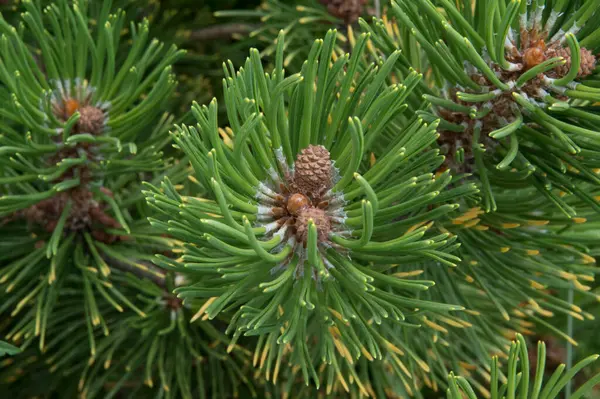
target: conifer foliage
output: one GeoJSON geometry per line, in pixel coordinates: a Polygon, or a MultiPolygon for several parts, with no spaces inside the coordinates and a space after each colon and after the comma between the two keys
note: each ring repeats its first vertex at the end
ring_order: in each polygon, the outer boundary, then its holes
{"type": "MultiPolygon", "coordinates": [[[[485,210],[497,209],[495,197],[502,189],[533,186],[567,215],[575,216],[577,211],[555,192],[557,188],[571,194],[598,210],[597,200],[588,192],[600,183],[595,172],[598,149],[597,110],[587,106],[600,99],[595,82],[596,54],[600,47],[597,5],[594,1],[567,2],[525,1],[476,2],[473,8],[447,1],[393,1],[391,14],[408,35],[414,37],[428,59],[436,89],[425,97],[432,105],[432,112],[423,113],[424,118],[432,120],[440,118],[440,145],[447,157],[447,166],[459,172],[475,173],[481,179],[485,210]],[[579,182],[592,184],[582,186],[579,182]]],[[[391,40],[389,31],[382,31],[387,40],[391,40]]]]}
{"type": "Polygon", "coordinates": [[[19,348],[15,347],[15,346],[5,342],[0,342],[0,356],[8,355],[12,355],[16,354],[20,352],[19,348]]]}
{"type": "MultiPolygon", "coordinates": [[[[434,142],[436,124],[425,124],[414,118],[402,117],[406,98],[421,77],[413,72],[403,83],[386,87],[383,82],[396,57],[381,63],[381,69],[372,64],[360,83],[354,79],[368,36],[362,35],[352,56],[345,55],[331,62],[336,33],[332,31],[315,42],[302,72],[286,77],[282,64],[285,43],[283,35],[279,36],[275,70],[265,75],[256,49],[237,74],[230,64],[225,82],[225,100],[231,127],[224,132],[226,140],[220,140],[215,101],[208,106],[192,106],[198,125],[175,127],[174,140],[192,162],[196,178],[209,188],[206,197],[180,196],[172,189],[161,191],[154,187],[148,193],[149,202],[173,219],[167,223],[152,220],[153,226],[187,243],[181,258],[171,262],[161,257],[167,268],[197,275],[190,278],[192,285],[175,290],[182,299],[205,298],[205,312],[212,319],[226,309],[236,310],[229,328],[235,340],[242,335],[263,337],[267,342],[264,350],[275,356],[279,345],[290,344],[306,379],[321,380],[315,370],[308,346],[318,336],[316,357],[331,365],[340,347],[347,348],[347,361],[363,356],[379,359],[388,340],[378,334],[376,325],[384,323],[409,323],[416,308],[444,314],[462,307],[419,300],[414,294],[429,288],[434,282],[390,277],[397,268],[390,262],[409,262],[428,257],[453,266],[456,236],[428,233],[428,226],[398,227],[397,219],[412,216],[414,222],[441,218],[456,207],[445,203],[463,188],[440,194],[451,178],[448,173],[435,177],[430,172],[443,161],[436,151],[422,152],[434,142]],[[365,154],[393,120],[400,120],[392,150],[372,167],[365,166],[365,154]],[[442,205],[428,212],[418,212],[425,206],[442,205]],[[249,91],[255,81],[258,89],[249,91]]],[[[335,374],[330,374],[327,383],[331,385],[335,374]]]]}
{"type": "Polygon", "coordinates": [[[66,288],[75,274],[84,288],[80,301],[86,312],[85,322],[91,330],[104,325],[95,296],[100,295],[113,303],[119,310],[126,305],[141,313],[110,281],[111,267],[106,260],[118,258],[133,265],[145,255],[136,253],[141,246],[153,243],[153,234],[145,229],[144,217],[136,208],[136,186],[139,182],[139,173],[155,173],[163,168],[161,149],[167,142],[164,132],[170,121],[168,117],[148,117],[158,111],[175,84],[170,65],[182,54],[174,48],[164,51],[157,41],[147,47],[148,24],[132,25],[132,49],[122,60],[116,57],[124,20],[122,12],[111,13],[110,2],[106,2],[99,15],[93,16],[99,29],[89,32],[89,17],[84,3],[71,6],[64,0],[43,9],[26,0],[19,30],[0,19],[2,34],[2,93],[6,106],[3,110],[2,161],[2,196],[0,200],[0,214],[2,218],[2,262],[1,279],[4,293],[3,310],[14,316],[21,312],[26,314],[7,336],[39,337],[40,348],[44,348],[47,328],[60,292],[66,288]],[[33,52],[24,38],[32,38],[33,52]]]}
{"type": "MultiPolygon", "coordinates": [[[[538,342],[536,355],[532,357],[536,364],[530,364],[530,357],[525,340],[521,334],[517,334],[511,345],[507,361],[507,372],[503,374],[497,356],[493,357],[490,365],[491,377],[486,397],[494,399],[505,397],[542,398],[557,397],[573,377],[587,365],[597,360],[598,355],[589,356],[572,367],[569,371],[565,372],[565,365],[561,364],[554,370],[550,379],[544,382],[544,377],[546,361],[546,345],[542,342],[538,342]]],[[[449,377],[449,387],[447,391],[447,398],[452,399],[466,398],[472,399],[478,397],[471,386],[464,378],[451,373],[449,377]]],[[[600,380],[600,373],[582,385],[582,386],[568,398],[577,399],[585,397],[600,380]]]]}

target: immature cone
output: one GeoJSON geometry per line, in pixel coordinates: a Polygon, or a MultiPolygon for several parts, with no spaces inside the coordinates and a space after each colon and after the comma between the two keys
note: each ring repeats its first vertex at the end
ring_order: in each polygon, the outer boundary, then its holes
{"type": "MultiPolygon", "coordinates": [[[[112,243],[120,237],[104,232],[103,227],[118,229],[122,227],[120,223],[105,212],[105,207],[94,199],[93,193],[84,187],[77,187],[77,188],[59,193],[55,196],[40,202],[18,213],[26,219],[29,223],[38,225],[50,232],[54,231],[63,212],[68,203],[71,202],[71,208],[64,225],[65,232],[80,232],[84,230],[90,230],[93,237],[105,243],[112,243]]],[[[109,190],[103,189],[106,193],[109,190]]]]}
{"type": "Polygon", "coordinates": [[[313,207],[307,207],[300,211],[297,217],[295,227],[296,225],[296,237],[299,242],[306,244],[308,237],[308,223],[311,218],[317,228],[318,238],[318,242],[324,242],[328,241],[328,237],[331,230],[331,222],[329,217],[324,210],[313,207]]]}
{"type": "Polygon", "coordinates": [[[363,7],[367,4],[367,0],[320,0],[320,3],[326,6],[329,13],[334,16],[343,20],[346,24],[350,24],[356,22],[361,15],[363,11],[363,7]]]}
{"type": "Polygon", "coordinates": [[[99,108],[94,106],[86,105],[78,110],[80,114],[80,118],[78,122],[78,128],[81,133],[89,133],[95,135],[102,133],[104,127],[104,123],[105,119],[104,112],[99,108]]]}
{"type": "MultiPolygon", "coordinates": [[[[588,76],[593,72],[596,66],[596,58],[591,51],[585,48],[581,48],[580,53],[580,58],[581,58],[579,71],[578,72],[577,77],[580,78],[588,76]]],[[[571,53],[570,48],[560,48],[552,52],[551,57],[563,57],[567,63],[554,69],[558,77],[565,76],[569,71],[571,67],[571,53]]]]}
{"type": "Polygon", "coordinates": [[[331,174],[332,164],[329,151],[324,146],[318,146],[310,145],[299,153],[295,162],[294,181],[294,185],[296,190],[301,193],[310,197],[315,198],[323,194],[332,187],[332,178],[331,174]]]}

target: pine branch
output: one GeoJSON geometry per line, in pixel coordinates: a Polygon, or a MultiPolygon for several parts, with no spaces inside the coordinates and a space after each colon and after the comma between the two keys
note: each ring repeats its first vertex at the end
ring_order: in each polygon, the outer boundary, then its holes
{"type": "MultiPolygon", "coordinates": [[[[366,66],[361,63],[368,37],[362,34],[352,55],[335,56],[337,31],[329,31],[324,40],[315,40],[303,72],[287,77],[282,64],[285,46],[283,33],[278,37],[275,70],[265,73],[257,50],[252,50],[244,68],[235,73],[232,64],[227,70],[225,103],[231,128],[221,133],[218,128],[216,100],[208,106],[192,105],[198,126],[177,126],[174,135],[177,146],[188,155],[197,178],[208,191],[202,198],[180,195],[168,179],[159,188],[148,184],[147,201],[171,221],[150,220],[154,227],[186,243],[182,257],[176,262],[165,257],[159,258],[161,266],[187,274],[191,284],[178,287],[175,292],[183,299],[207,299],[202,309],[210,320],[233,306],[236,312],[228,328],[234,343],[243,335],[257,335],[271,344],[264,348],[270,359],[264,372],[271,374],[271,367],[279,368],[289,342],[305,379],[321,384],[314,359],[337,359],[340,346],[349,353],[338,361],[352,371],[358,358],[380,359],[397,346],[389,342],[395,323],[415,325],[422,321],[421,312],[427,311],[430,319],[449,316],[463,307],[420,299],[416,296],[434,286],[432,281],[393,277],[397,264],[433,260],[453,267],[456,236],[429,231],[427,220],[443,218],[457,207],[438,197],[452,179],[447,172],[434,177],[430,172],[443,161],[435,151],[422,151],[435,141],[435,125],[403,117],[409,97],[422,76],[411,72],[400,86],[383,84],[399,54],[366,66]],[[364,161],[378,142],[392,132],[396,134],[388,150],[373,166],[364,161]],[[239,107],[240,100],[253,106],[239,107]],[[371,327],[369,320],[375,320],[378,327],[371,327]],[[435,205],[435,212],[423,211],[435,205]],[[400,219],[410,216],[405,225],[400,219]]],[[[474,186],[466,185],[459,190],[447,189],[450,196],[473,192],[474,186]]],[[[331,373],[326,384],[333,384],[331,373]]],[[[420,362],[419,354],[410,353],[420,362]]]]}
{"type": "MultiPolygon", "coordinates": [[[[146,51],[149,29],[147,20],[138,25],[124,55],[120,46],[125,15],[121,9],[109,14],[110,0],[94,10],[63,0],[58,0],[43,8],[37,2],[25,1],[20,32],[10,27],[4,19],[0,19],[4,43],[20,51],[0,55],[5,71],[0,78],[2,82],[1,95],[6,98],[0,138],[0,219],[2,223],[0,284],[7,286],[8,303],[15,301],[21,305],[9,313],[14,317],[18,315],[21,322],[12,327],[6,337],[39,337],[39,348],[44,350],[53,332],[49,329],[62,287],[75,279],[85,288],[78,302],[89,334],[89,350],[94,348],[94,329],[105,328],[100,310],[100,297],[122,312],[123,305],[141,313],[140,309],[121,293],[119,286],[111,282],[110,269],[104,258],[123,261],[145,259],[149,256],[135,238],[145,231],[147,211],[139,191],[141,174],[160,175],[166,167],[161,150],[168,144],[168,130],[173,118],[162,111],[176,84],[170,65],[184,54],[174,47],[165,50],[160,42],[153,40],[146,51]],[[36,311],[29,311],[32,303],[36,311]]],[[[161,241],[153,232],[146,232],[142,240],[161,241]]]]}

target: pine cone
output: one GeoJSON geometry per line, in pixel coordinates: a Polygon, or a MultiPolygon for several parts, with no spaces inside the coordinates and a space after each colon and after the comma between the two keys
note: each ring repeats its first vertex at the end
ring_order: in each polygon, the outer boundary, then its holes
{"type": "Polygon", "coordinates": [[[295,190],[303,194],[316,199],[332,187],[332,178],[331,174],[332,164],[329,151],[325,147],[309,145],[309,147],[303,149],[297,157],[295,164],[294,180],[293,185],[295,190]]]}
{"type": "Polygon", "coordinates": [[[344,20],[345,24],[351,24],[357,21],[363,12],[363,7],[367,4],[367,0],[319,0],[321,4],[325,5],[329,13],[337,18],[344,20]]]}
{"type": "Polygon", "coordinates": [[[84,133],[89,133],[93,135],[97,135],[103,132],[104,126],[104,118],[105,120],[104,112],[100,108],[93,106],[88,105],[83,107],[78,110],[80,114],[80,118],[78,122],[78,128],[79,132],[84,133]]]}
{"type": "MultiPolygon", "coordinates": [[[[592,73],[596,66],[596,58],[591,51],[585,48],[580,48],[580,67],[577,76],[579,78],[588,76],[592,73]]],[[[549,55],[549,57],[564,57],[567,63],[554,69],[555,72],[558,77],[563,77],[568,73],[571,67],[571,53],[570,48],[560,48],[560,49],[553,51],[549,55]]]]}
{"type": "Polygon", "coordinates": [[[330,218],[325,211],[319,208],[311,207],[307,207],[300,212],[296,220],[296,237],[299,242],[306,244],[308,236],[308,223],[311,218],[317,227],[318,239],[318,243],[327,242],[328,240],[329,234],[331,230],[331,223],[330,218]]]}

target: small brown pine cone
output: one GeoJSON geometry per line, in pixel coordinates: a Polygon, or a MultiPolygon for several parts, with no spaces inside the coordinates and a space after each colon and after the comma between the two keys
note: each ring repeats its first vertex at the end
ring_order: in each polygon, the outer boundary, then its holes
{"type": "Polygon", "coordinates": [[[351,24],[357,21],[360,16],[362,15],[364,6],[367,4],[368,0],[319,0],[321,4],[325,5],[329,13],[335,17],[343,20],[347,24],[351,24]]]}
{"type": "Polygon", "coordinates": [[[592,74],[597,65],[597,59],[595,55],[589,50],[585,48],[581,48],[581,63],[578,75],[578,77],[584,77],[588,76],[592,74]]]}
{"type": "Polygon", "coordinates": [[[83,107],[78,110],[80,114],[80,118],[78,122],[78,129],[80,133],[89,133],[93,135],[97,135],[102,133],[104,129],[104,123],[105,117],[104,113],[100,108],[93,106],[88,105],[83,107]]]}
{"type": "Polygon", "coordinates": [[[299,192],[310,197],[315,198],[319,197],[332,187],[332,175],[331,177],[332,164],[329,151],[324,146],[318,146],[310,145],[298,154],[295,164],[294,181],[294,188],[299,192]]]}
{"type": "Polygon", "coordinates": [[[311,218],[317,227],[318,239],[319,243],[328,241],[328,236],[331,230],[331,224],[330,217],[321,209],[313,207],[307,207],[300,211],[296,219],[296,237],[299,242],[306,244],[308,237],[308,223],[311,218]]]}
{"type": "MultiPolygon", "coordinates": [[[[592,73],[596,66],[596,58],[591,51],[585,48],[580,48],[580,67],[577,76],[579,78],[588,76],[592,73]]],[[[565,64],[554,69],[557,77],[564,77],[569,71],[571,67],[571,53],[570,48],[561,48],[552,52],[551,57],[561,57],[565,58],[566,62],[565,64]]]]}
{"type": "MultiPolygon", "coordinates": [[[[90,214],[90,210],[95,206],[95,202],[93,199],[93,194],[87,189],[79,187],[68,192],[72,202],[72,206],[70,214],[67,220],[68,226],[68,230],[73,231],[78,231],[90,226],[92,220],[90,214]]],[[[66,205],[66,198],[63,207],[66,205]]]]}

